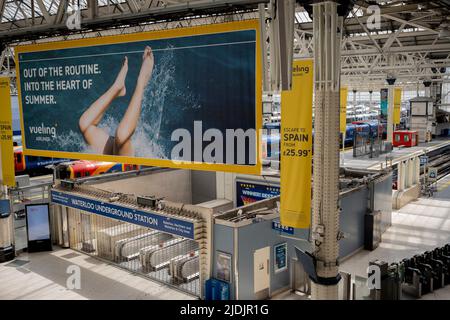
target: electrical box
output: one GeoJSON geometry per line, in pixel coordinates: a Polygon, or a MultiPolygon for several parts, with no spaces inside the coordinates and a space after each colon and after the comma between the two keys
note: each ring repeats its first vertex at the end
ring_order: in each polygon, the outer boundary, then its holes
{"type": "Polygon", "coordinates": [[[20,175],[15,177],[16,183],[16,187],[20,188],[21,187],[25,187],[30,185],[30,179],[29,175],[20,175]]]}
{"type": "Polygon", "coordinates": [[[434,108],[433,99],[426,97],[417,97],[410,100],[411,119],[410,120],[410,130],[417,131],[419,139],[419,142],[427,142],[431,140],[431,136],[435,130],[432,124],[436,121],[434,112],[434,108]]]}

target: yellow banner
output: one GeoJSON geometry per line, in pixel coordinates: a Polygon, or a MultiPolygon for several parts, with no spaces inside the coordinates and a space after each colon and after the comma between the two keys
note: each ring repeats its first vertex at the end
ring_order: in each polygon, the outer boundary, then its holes
{"type": "Polygon", "coordinates": [[[346,114],[347,104],[348,88],[346,87],[341,87],[340,92],[340,132],[343,134],[345,134],[346,130],[346,114]]]}
{"type": "Polygon", "coordinates": [[[307,228],[310,226],[311,214],[311,177],[312,155],[312,107],[313,85],[313,60],[300,60],[294,62],[293,71],[293,83],[291,91],[283,91],[281,97],[282,114],[281,127],[282,140],[281,149],[281,204],[280,221],[283,226],[288,226],[296,228],[307,228]]]}
{"type": "Polygon", "coordinates": [[[396,124],[400,124],[401,107],[402,89],[400,88],[394,88],[394,102],[393,119],[393,123],[396,124]]]}
{"type": "Polygon", "coordinates": [[[2,181],[2,184],[13,187],[15,184],[14,158],[13,143],[12,120],[10,89],[9,77],[1,77],[0,80],[0,144],[1,166],[1,173],[0,177],[2,181]]]}

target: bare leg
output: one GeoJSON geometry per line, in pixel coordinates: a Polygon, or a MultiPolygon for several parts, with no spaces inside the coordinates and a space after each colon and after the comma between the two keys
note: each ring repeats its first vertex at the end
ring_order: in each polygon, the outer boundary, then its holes
{"type": "Polygon", "coordinates": [[[133,146],[131,142],[131,139],[128,139],[121,147],[118,151],[118,155],[123,156],[127,156],[131,157],[134,156],[134,150],[133,146]]]}
{"type": "Polygon", "coordinates": [[[113,100],[117,97],[123,96],[126,94],[125,79],[128,69],[128,61],[126,56],[123,61],[123,65],[117,76],[115,81],[111,87],[88,108],[81,116],[79,122],[79,127],[87,143],[97,152],[102,153],[107,140],[109,136],[104,130],[98,128],[97,125],[101,120],[105,112],[113,100]]]}
{"type": "Polygon", "coordinates": [[[136,87],[131,100],[123,118],[120,123],[117,129],[115,143],[116,141],[116,148],[119,154],[123,155],[134,156],[128,152],[134,152],[127,144],[135,131],[137,125],[140,117],[142,101],[145,89],[152,75],[154,63],[154,57],[151,48],[147,46],[144,51],[142,66],[137,81],[136,87]]]}

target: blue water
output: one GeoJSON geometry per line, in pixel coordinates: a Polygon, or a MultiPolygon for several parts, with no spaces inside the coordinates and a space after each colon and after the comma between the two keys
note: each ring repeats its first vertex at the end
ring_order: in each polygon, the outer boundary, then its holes
{"type": "Polygon", "coordinates": [[[195,120],[203,120],[203,129],[216,128],[221,130],[239,128],[246,130],[255,127],[255,58],[256,54],[255,41],[255,30],[155,40],[50,51],[23,53],[19,55],[24,116],[26,142],[29,149],[49,150],[87,153],[92,152],[84,140],[78,127],[78,122],[81,115],[96,99],[110,87],[120,69],[124,56],[128,57],[129,69],[126,80],[127,96],[116,98],[105,114],[99,126],[112,136],[124,114],[133,93],[136,79],[140,69],[143,50],[148,44],[154,52],[155,66],[150,82],[145,91],[140,121],[132,139],[138,157],[168,159],[175,142],[171,141],[171,133],[178,128],[184,128],[193,133],[193,124],[195,120]],[[93,85],[91,90],[25,92],[24,85],[24,69],[55,66],[79,65],[98,62],[101,71],[101,75],[77,76],[69,76],[53,78],[47,76],[34,80],[92,79],[93,85]],[[29,133],[28,126],[42,126],[56,126],[57,137],[46,142],[36,140],[37,135],[29,133]],[[25,105],[24,96],[28,94],[54,94],[57,105],[25,105]],[[38,61],[25,61],[42,59],[38,61]],[[237,44],[229,43],[246,42],[237,44]]]}

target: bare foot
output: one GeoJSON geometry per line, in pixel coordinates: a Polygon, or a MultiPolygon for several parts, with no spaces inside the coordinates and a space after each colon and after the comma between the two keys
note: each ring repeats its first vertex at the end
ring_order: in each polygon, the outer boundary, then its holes
{"type": "Polygon", "coordinates": [[[151,77],[154,65],[154,58],[152,50],[149,46],[146,46],[143,55],[143,60],[138,78],[137,83],[143,87],[145,87],[148,83],[151,77]]]}
{"type": "Polygon", "coordinates": [[[114,89],[117,90],[117,96],[122,97],[120,96],[125,96],[126,93],[125,80],[128,70],[128,60],[126,56],[125,55],[123,62],[122,67],[118,74],[114,83],[113,86],[114,89]]]}

